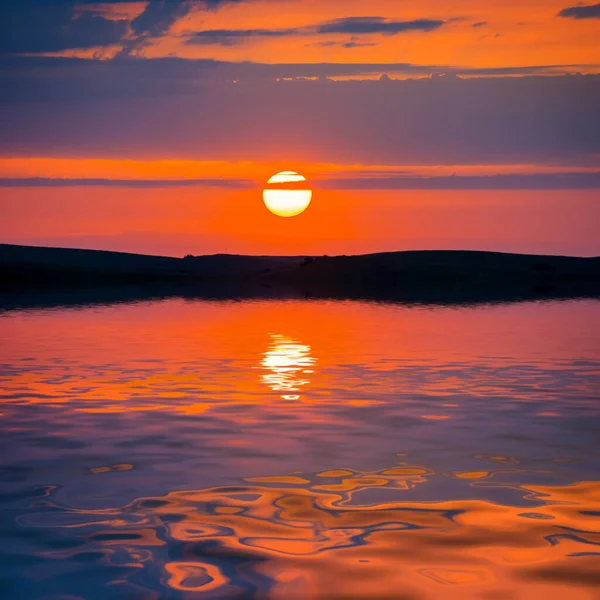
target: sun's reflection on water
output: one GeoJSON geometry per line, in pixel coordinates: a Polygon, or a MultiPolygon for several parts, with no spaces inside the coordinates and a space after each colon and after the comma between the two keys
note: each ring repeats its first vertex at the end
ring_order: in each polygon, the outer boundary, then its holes
{"type": "Polygon", "coordinates": [[[261,379],[268,387],[277,392],[282,392],[281,399],[293,401],[301,399],[299,392],[307,385],[311,382],[306,376],[312,374],[317,359],[311,356],[311,347],[300,343],[293,339],[279,334],[271,334],[271,343],[261,362],[261,367],[269,372],[262,375],[261,379]]]}

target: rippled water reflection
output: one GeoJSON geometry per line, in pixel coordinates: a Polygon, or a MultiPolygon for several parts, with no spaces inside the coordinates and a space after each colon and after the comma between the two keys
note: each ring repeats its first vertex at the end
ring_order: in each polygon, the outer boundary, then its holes
{"type": "Polygon", "coordinates": [[[0,594],[4,598],[499,598],[597,598],[600,591],[600,401],[600,302],[590,301],[445,309],[334,302],[189,302],[172,300],[111,307],[9,312],[0,317],[5,343],[2,356],[2,420],[0,594]]]}

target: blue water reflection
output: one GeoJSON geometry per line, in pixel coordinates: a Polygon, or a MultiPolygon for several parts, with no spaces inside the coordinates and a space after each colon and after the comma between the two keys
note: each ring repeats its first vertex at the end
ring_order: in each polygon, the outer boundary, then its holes
{"type": "Polygon", "coordinates": [[[600,301],[582,301],[439,309],[344,302],[190,302],[171,300],[128,305],[4,313],[0,322],[6,341],[2,356],[2,457],[0,467],[0,592],[3,598],[330,598],[421,598],[546,597],[593,598],[597,591],[600,554],[600,404],[600,301]]]}

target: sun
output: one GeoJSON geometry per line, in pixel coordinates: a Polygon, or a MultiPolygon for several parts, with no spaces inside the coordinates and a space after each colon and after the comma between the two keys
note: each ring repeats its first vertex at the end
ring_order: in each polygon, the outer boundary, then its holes
{"type": "Polygon", "coordinates": [[[275,175],[268,180],[267,186],[263,191],[263,199],[266,206],[273,214],[282,217],[294,217],[304,212],[310,204],[312,199],[312,190],[307,187],[306,178],[298,173],[291,171],[283,171],[275,175]]]}

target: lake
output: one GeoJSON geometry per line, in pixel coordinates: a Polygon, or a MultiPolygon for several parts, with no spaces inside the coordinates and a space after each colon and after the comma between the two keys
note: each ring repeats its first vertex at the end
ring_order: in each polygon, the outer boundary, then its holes
{"type": "Polygon", "coordinates": [[[5,311],[0,314],[2,415],[0,481],[0,596],[7,599],[201,598],[256,599],[386,598],[407,599],[598,598],[600,581],[600,300],[447,307],[301,300],[224,302],[171,299],[138,303],[5,311]]]}

